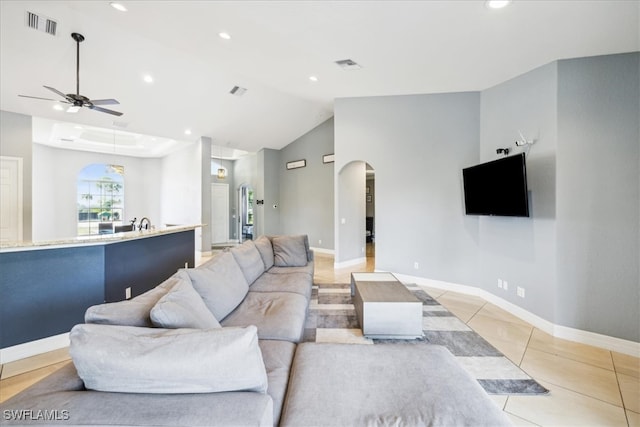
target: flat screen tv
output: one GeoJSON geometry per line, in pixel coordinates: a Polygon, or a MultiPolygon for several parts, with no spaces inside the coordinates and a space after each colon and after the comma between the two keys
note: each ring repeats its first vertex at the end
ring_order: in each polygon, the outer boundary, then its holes
{"type": "Polygon", "coordinates": [[[525,153],[502,158],[463,169],[463,178],[465,209],[466,215],[478,215],[524,217],[529,217],[529,211],[525,153]]]}

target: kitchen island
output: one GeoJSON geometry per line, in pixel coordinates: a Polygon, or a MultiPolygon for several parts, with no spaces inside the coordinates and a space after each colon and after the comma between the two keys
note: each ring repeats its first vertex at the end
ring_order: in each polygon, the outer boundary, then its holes
{"type": "Polygon", "coordinates": [[[93,236],[86,236],[42,242],[1,242],[0,248],[0,362],[3,363],[51,349],[64,342],[70,329],[76,324],[84,322],[84,313],[89,306],[106,302],[114,302],[138,295],[156,286],[183,267],[195,267],[195,229],[201,225],[187,225],[93,236]]]}

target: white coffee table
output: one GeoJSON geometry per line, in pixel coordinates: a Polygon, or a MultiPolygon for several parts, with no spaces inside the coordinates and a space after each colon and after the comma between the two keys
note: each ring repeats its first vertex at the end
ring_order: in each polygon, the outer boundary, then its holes
{"type": "Polygon", "coordinates": [[[402,339],[411,339],[423,337],[422,302],[417,298],[391,273],[351,273],[351,292],[359,323],[365,336],[369,338],[402,339]]]}

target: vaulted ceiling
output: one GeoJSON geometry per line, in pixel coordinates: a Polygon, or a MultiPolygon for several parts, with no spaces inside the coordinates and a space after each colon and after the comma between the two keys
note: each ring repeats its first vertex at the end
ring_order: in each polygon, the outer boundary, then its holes
{"type": "Polygon", "coordinates": [[[482,0],[463,1],[120,1],[129,11],[119,12],[106,1],[1,1],[0,68],[1,109],[49,119],[112,129],[115,123],[118,129],[171,139],[190,141],[209,135],[217,145],[253,151],[263,148],[281,148],[333,115],[334,98],[482,90],[557,59],[636,51],[640,50],[639,1],[538,1],[516,0],[504,9],[490,10],[482,0]],[[75,113],[54,110],[50,101],[22,98],[19,94],[56,99],[43,85],[54,87],[65,93],[75,93],[76,45],[70,33],[82,33],[86,39],[80,46],[80,93],[92,99],[116,98],[121,104],[107,107],[124,113],[121,118],[85,109],[75,113]],[[28,27],[25,23],[27,10],[58,22],[55,36],[28,27]],[[362,67],[344,70],[334,62],[348,58],[362,67]],[[235,85],[247,89],[241,97],[229,93],[235,85]],[[153,84],[142,81],[145,74],[153,77],[153,84]],[[220,38],[221,31],[229,34],[231,39],[220,38]]]}

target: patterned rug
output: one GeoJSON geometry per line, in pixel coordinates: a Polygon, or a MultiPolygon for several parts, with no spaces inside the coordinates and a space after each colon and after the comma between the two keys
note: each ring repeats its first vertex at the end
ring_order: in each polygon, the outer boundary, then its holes
{"type": "Polygon", "coordinates": [[[405,285],[423,304],[424,338],[412,340],[400,340],[370,339],[363,337],[352,301],[349,284],[324,284],[314,286],[303,340],[307,342],[337,342],[381,345],[388,343],[399,343],[410,345],[436,344],[446,346],[460,363],[480,384],[490,394],[545,394],[549,391],[534,380],[478,334],[426,293],[423,289],[416,285],[405,285]]]}

